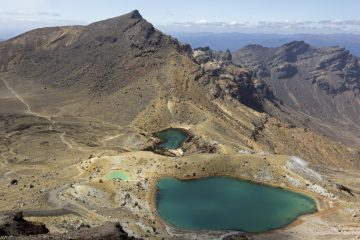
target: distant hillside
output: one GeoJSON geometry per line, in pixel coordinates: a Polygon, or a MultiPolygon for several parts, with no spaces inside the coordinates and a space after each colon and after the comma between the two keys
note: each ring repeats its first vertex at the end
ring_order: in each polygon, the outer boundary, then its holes
{"type": "Polygon", "coordinates": [[[175,32],[170,34],[179,39],[179,40],[190,44],[193,48],[207,46],[215,50],[221,50],[223,51],[227,49],[234,51],[250,44],[259,44],[266,47],[278,47],[291,41],[302,40],[314,46],[322,47],[325,46],[339,46],[348,49],[354,55],[360,56],[360,35],[346,34],[317,34],[319,35],[311,34],[294,34],[290,35],[268,34],[254,34],[232,33],[187,33],[175,32]]]}
{"type": "Polygon", "coordinates": [[[360,93],[360,66],[358,58],[350,54],[349,51],[343,48],[335,47],[316,48],[302,41],[294,41],[277,48],[267,48],[260,45],[249,45],[233,53],[233,61],[238,64],[244,65],[253,71],[253,77],[263,80],[284,107],[295,111],[294,115],[296,119],[301,119],[301,114],[307,122],[311,119],[318,131],[344,141],[352,139],[354,144],[358,143],[360,135],[360,103],[359,99],[360,93]]]}

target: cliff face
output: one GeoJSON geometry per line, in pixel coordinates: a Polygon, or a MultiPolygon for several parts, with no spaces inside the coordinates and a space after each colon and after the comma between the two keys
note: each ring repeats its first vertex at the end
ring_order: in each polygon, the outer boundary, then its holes
{"type": "Polygon", "coordinates": [[[318,131],[324,133],[341,141],[350,142],[353,144],[358,144],[360,135],[360,66],[358,58],[352,55],[345,49],[336,47],[320,48],[313,47],[301,41],[296,41],[284,45],[278,48],[267,48],[257,45],[250,45],[241,49],[233,54],[235,63],[244,65],[253,71],[253,77],[264,81],[274,94],[278,100],[283,106],[281,107],[289,113],[294,121],[302,119],[318,131]]]}
{"type": "Polygon", "coordinates": [[[252,77],[252,72],[243,66],[237,65],[232,62],[232,55],[230,51],[222,52],[216,52],[206,47],[204,48],[198,48],[194,50],[193,55],[194,59],[201,65],[201,72],[197,77],[198,81],[203,87],[207,88],[212,98],[217,99],[217,98],[226,99],[236,99],[241,103],[257,111],[263,112],[265,109],[267,104],[271,103],[275,103],[275,99],[270,89],[261,81],[252,77]]]}

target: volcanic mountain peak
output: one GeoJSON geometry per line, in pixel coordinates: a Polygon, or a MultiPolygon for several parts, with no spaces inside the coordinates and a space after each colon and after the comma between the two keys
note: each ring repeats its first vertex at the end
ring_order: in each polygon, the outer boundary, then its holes
{"type": "Polygon", "coordinates": [[[142,17],[142,16],[139,11],[135,9],[136,10],[134,10],[127,14],[130,15],[131,18],[136,18],[141,19],[142,17]]]}
{"type": "Polygon", "coordinates": [[[94,27],[107,29],[116,28],[120,29],[121,30],[125,28],[125,29],[129,26],[134,25],[140,22],[147,23],[147,24],[153,26],[145,20],[141,15],[137,9],[133,11],[123,15],[100,21],[92,23],[86,27],[94,28],[94,27]]]}
{"type": "Polygon", "coordinates": [[[101,22],[103,23],[110,22],[114,22],[118,21],[120,22],[126,20],[134,19],[139,20],[145,20],[142,16],[138,10],[134,10],[130,12],[122,15],[107,19],[96,22],[95,22],[89,25],[91,25],[96,24],[101,22]]]}
{"type": "Polygon", "coordinates": [[[301,49],[306,49],[311,47],[311,46],[303,41],[293,41],[288,43],[287,43],[281,46],[281,48],[288,49],[296,50],[301,49]]]}
{"type": "MultiPolygon", "coordinates": [[[[157,81],[164,82],[174,78],[168,75],[176,70],[168,70],[176,64],[168,65],[164,61],[174,61],[179,63],[183,60],[193,65],[188,67],[186,71],[196,67],[194,62],[187,56],[191,50],[188,45],[182,45],[175,39],[158,31],[140,15],[137,10],[122,16],[94,23],[87,26],[63,27],[40,29],[26,33],[17,38],[1,43],[0,52],[0,70],[6,75],[10,86],[18,85],[16,90],[21,92],[26,90],[29,95],[40,96],[36,92],[40,89],[54,90],[60,99],[55,104],[66,105],[63,95],[65,91],[75,95],[84,104],[94,104],[91,108],[80,107],[79,111],[96,113],[94,108],[103,109],[106,113],[117,121],[122,118],[126,118],[125,123],[131,121],[149,102],[156,95],[155,88],[157,81]],[[115,107],[128,109],[129,103],[134,103],[133,108],[128,110],[130,114],[124,114],[120,117],[114,115],[105,109],[114,98],[119,102],[115,107]],[[127,95],[128,91],[132,92],[131,96],[127,95]]],[[[56,109],[53,105],[49,104],[46,108],[56,109]]]]}

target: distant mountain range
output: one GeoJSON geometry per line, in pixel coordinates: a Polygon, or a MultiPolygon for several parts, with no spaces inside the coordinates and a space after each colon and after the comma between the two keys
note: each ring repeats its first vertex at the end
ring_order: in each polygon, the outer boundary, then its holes
{"type": "Polygon", "coordinates": [[[221,50],[223,51],[227,49],[234,51],[239,49],[249,44],[258,44],[267,47],[278,47],[289,42],[302,40],[311,45],[319,47],[330,46],[339,46],[348,49],[354,55],[360,56],[360,35],[348,34],[293,34],[289,35],[271,34],[255,34],[233,33],[194,33],[172,32],[171,35],[177,38],[181,41],[190,44],[193,48],[207,46],[214,50],[221,50]]]}

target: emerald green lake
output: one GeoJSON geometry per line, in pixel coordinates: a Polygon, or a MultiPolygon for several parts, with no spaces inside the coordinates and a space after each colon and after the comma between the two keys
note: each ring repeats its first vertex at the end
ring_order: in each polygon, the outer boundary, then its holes
{"type": "Polygon", "coordinates": [[[157,211],[159,216],[169,224],[177,228],[189,230],[235,230],[252,233],[262,232],[288,225],[302,215],[317,212],[316,202],[311,198],[302,194],[282,189],[250,182],[229,177],[214,177],[192,180],[179,180],[175,178],[166,177],[160,179],[157,183],[157,211]]]}
{"type": "Polygon", "coordinates": [[[183,143],[189,136],[187,133],[180,129],[171,128],[158,132],[154,133],[154,136],[162,140],[159,146],[163,148],[170,149],[175,149],[180,148],[183,143]]]}

